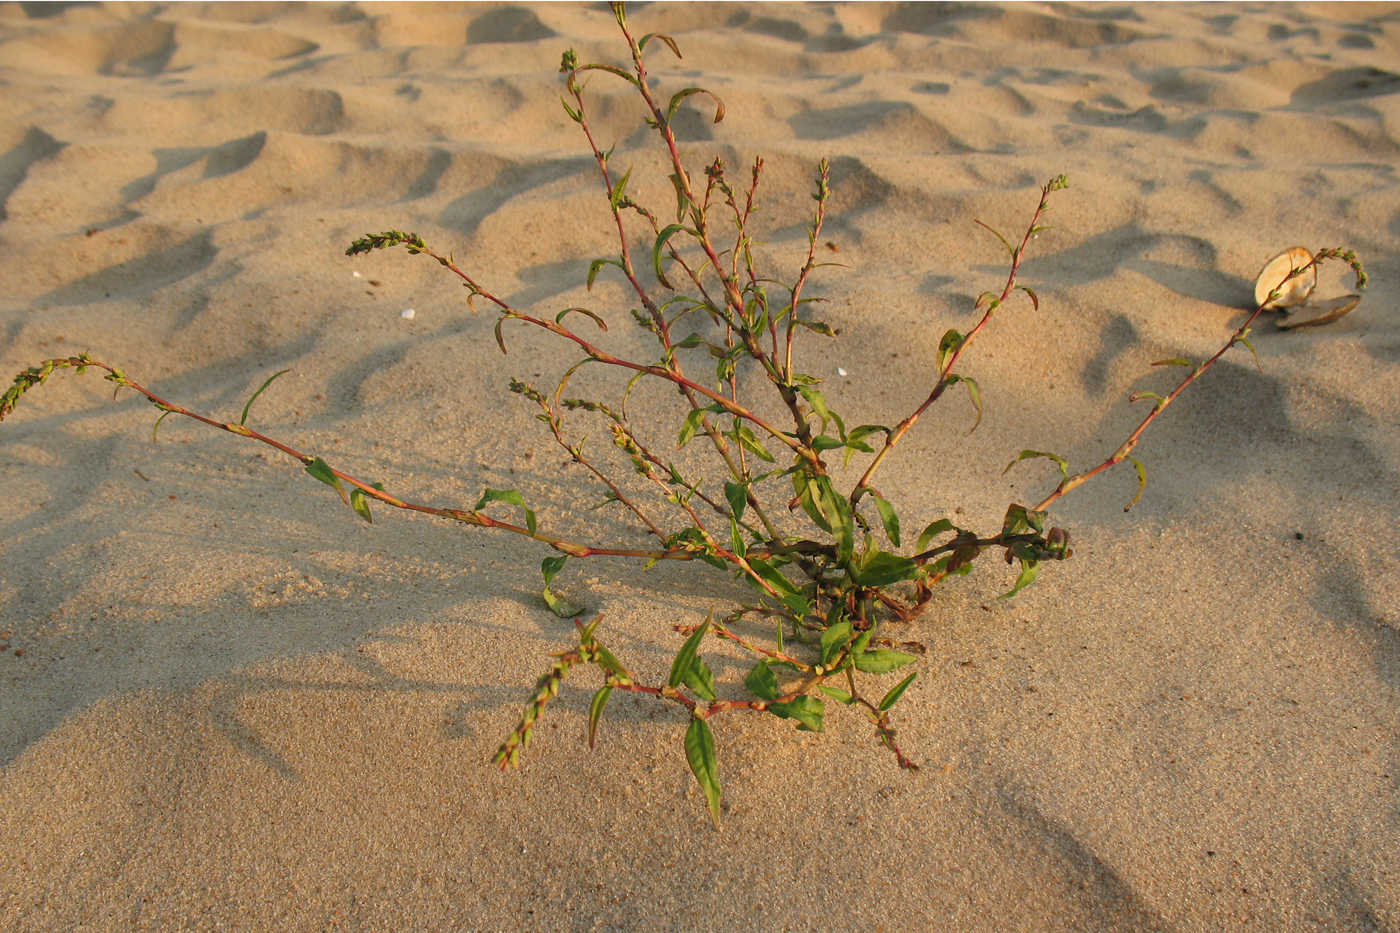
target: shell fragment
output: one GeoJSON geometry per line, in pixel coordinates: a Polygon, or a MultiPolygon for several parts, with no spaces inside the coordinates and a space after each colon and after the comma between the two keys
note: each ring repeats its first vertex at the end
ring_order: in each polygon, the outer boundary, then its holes
{"type": "Polygon", "coordinates": [[[1348,313],[1359,304],[1361,296],[1355,293],[1308,304],[1304,310],[1319,310],[1323,313],[1304,319],[1289,318],[1278,321],[1276,327],[1285,330],[1326,324],[1336,320],[1348,313]]]}
{"type": "Polygon", "coordinates": [[[1255,304],[1269,310],[1281,310],[1305,303],[1317,285],[1317,273],[1315,264],[1299,275],[1289,278],[1294,271],[1308,266],[1314,260],[1311,254],[1305,247],[1295,246],[1270,259],[1256,278],[1254,293],[1255,304]],[[1276,291],[1280,294],[1270,301],[1270,295],[1276,291]]]}

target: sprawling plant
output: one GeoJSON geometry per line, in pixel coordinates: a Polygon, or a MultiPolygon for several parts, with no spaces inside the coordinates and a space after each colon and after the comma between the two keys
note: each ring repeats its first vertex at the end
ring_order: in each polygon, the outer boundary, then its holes
{"type": "MultiPolygon", "coordinates": [[[[545,332],[578,355],[552,389],[511,379],[509,389],[532,406],[552,441],[646,532],[643,542],[568,541],[539,526],[535,512],[518,490],[487,488],[469,508],[414,503],[247,425],[250,408],[276,375],[255,391],[236,422],[199,414],[155,394],[117,368],[86,355],[50,359],[18,375],[0,400],[0,420],[9,415],[22,395],[60,369],[100,369],[108,380],[145,396],[165,417],[173,413],[272,447],[297,460],[368,521],[372,502],[535,539],[555,552],[542,560],[543,599],[558,616],[575,618],[577,645],[557,655],[494,759],[503,768],[517,763],[539,716],[575,667],[594,666],[602,677],[587,715],[590,746],[609,699],[617,691],[648,695],[686,710],[685,756],[718,822],[721,788],[710,718],[738,710],[790,719],[800,729],[821,732],[828,703],[856,708],[902,768],[918,767],[897,743],[891,713],[916,676],[914,658],[881,632],[884,621],[913,619],[927,607],[938,582],[965,573],[989,551],[1020,567],[1009,597],[1033,581],[1044,563],[1070,557],[1070,535],[1050,524],[1047,509],[1069,491],[1126,460],[1135,466],[1141,496],[1146,471],[1131,454],[1148,426],[1235,344],[1244,344],[1268,301],[1263,301],[1214,355],[1202,361],[1171,359],[1154,364],[1186,369],[1167,395],[1139,392],[1131,400],[1151,402],[1151,409],[1111,456],[1080,473],[1049,451],[1023,450],[1012,462],[1045,457],[1058,467],[1061,479],[1037,504],[1010,504],[1000,528],[980,532],[939,518],[912,534],[877,485],[880,472],[921,417],[953,388],[965,389],[981,418],[979,385],[957,369],[967,351],[1018,292],[1036,309],[1039,297],[1017,278],[1028,247],[1045,223],[1051,196],[1068,186],[1062,174],[1045,183],[1023,234],[1015,240],[987,227],[1008,253],[1006,280],[975,300],[981,317],[969,331],[942,334],[923,401],[896,423],[849,425],[797,358],[798,341],[836,336],[814,316],[806,288],[814,270],[830,196],[826,161],[816,171],[806,253],[788,280],[759,269],[753,226],[764,162],[757,158],[741,183],[718,158],[698,170],[685,164],[675,131],[676,115],[694,94],[710,97],[719,123],[724,105],[707,90],[690,86],[658,98],[645,61],[651,52],[682,54],[672,37],[655,33],[635,38],[621,4],[613,8],[631,59],[627,65],[580,63],[572,50],[563,54],[564,110],[581,131],[594,158],[617,237],[618,252],[591,262],[586,285],[611,266],[636,296],[630,322],[649,335],[650,355],[636,360],[613,354],[598,341],[610,323],[596,311],[573,306],[551,314],[513,306],[417,234],[393,231],[363,236],[348,247],[349,256],[394,247],[433,259],[465,284],[472,308],[489,307],[502,353],[506,348],[502,326],[512,321],[545,332]],[[569,558],[698,561],[746,582],[753,597],[687,629],[664,682],[646,683],[604,645],[599,620],[554,593],[550,585],[569,558]],[[663,212],[640,203],[592,128],[584,82],[594,71],[630,84],[665,155],[675,199],[663,212]],[[661,432],[628,416],[628,399],[643,387],[676,393],[684,405],[678,422],[661,432]],[[742,685],[718,685],[701,652],[707,638],[728,639],[754,661],[742,685]],[[569,388],[579,371],[592,365],[627,376],[617,398],[575,396],[569,388]],[[589,423],[603,426],[613,444],[599,454],[585,448],[577,431],[589,423]],[[675,449],[703,445],[708,467],[683,466],[675,449]],[[836,459],[845,476],[864,466],[848,489],[832,477],[836,459]]],[[[1363,286],[1365,275],[1353,252],[1326,248],[1281,279],[1272,293],[1330,258],[1348,262],[1363,286]]]]}

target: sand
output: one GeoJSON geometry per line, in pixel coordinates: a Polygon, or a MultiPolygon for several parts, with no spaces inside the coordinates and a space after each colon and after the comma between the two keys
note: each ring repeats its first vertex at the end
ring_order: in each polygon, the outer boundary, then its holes
{"type": "MultiPolygon", "coordinates": [[[[1400,930],[1400,8],[1360,5],[648,6],[632,13],[638,32],[667,31],[686,57],[656,51],[652,72],[665,90],[700,84],[721,95],[726,120],[709,122],[710,102],[692,97],[677,123],[695,171],[721,154],[737,178],[766,158],[760,231],[776,271],[790,278],[803,258],[812,173],[824,155],[835,187],[819,272],[820,315],[844,332],[802,357],[850,423],[897,420],[926,394],[939,336],[972,325],[974,296],[1005,281],[1004,252],[973,220],[1024,230],[1039,187],[1067,172],[1021,278],[1041,296],[995,317],[961,370],[979,380],[986,416],[972,435],[973,410],[960,394],[931,410],[880,476],[909,529],[944,516],[985,531],[1013,501],[1034,502],[1055,484],[1045,460],[1000,471],[1023,448],[1053,450],[1083,469],[1102,460],[1145,413],[1133,390],[1163,391],[1172,378],[1152,360],[1213,353],[1243,318],[1255,272],[1289,245],[1354,247],[1366,258],[1373,284],[1357,311],[1325,328],[1280,332],[1268,321],[1170,409],[1137,449],[1150,474],[1142,502],[1126,465],[1055,504],[1054,520],[1071,531],[1076,554],[1013,600],[997,600],[1015,575],[992,556],[897,637],[920,642],[919,678],[897,709],[905,751],[923,765],[900,772],[859,716],[835,709],[816,737],[772,717],[714,718],[725,822],[712,830],[680,749],[685,717],[674,708],[616,698],[591,753],[582,740],[594,674],[569,682],[543,720],[518,773],[488,763],[570,626],[544,610],[533,542],[376,507],[373,526],[271,450],[153,410],[92,375],[58,375],[0,426],[0,926],[11,930],[1400,930]]],[[[469,508],[484,487],[519,488],[545,529],[587,534],[577,510],[602,498],[505,387],[510,376],[546,380],[573,358],[522,326],[507,329],[503,358],[492,325],[436,264],[401,253],[343,255],[353,237],[387,228],[418,231],[513,304],[549,313],[584,304],[609,316],[611,345],[641,353],[618,278],[605,271],[590,294],[588,262],[615,249],[595,167],[560,106],[559,53],[572,45],[586,61],[622,58],[607,9],[573,6],[19,5],[0,7],[0,371],[86,350],[194,410],[229,419],[274,371],[248,422],[400,495],[469,508]]],[[[600,634],[642,676],[662,678],[679,638],[670,629],[696,623],[743,591],[718,573],[689,565],[571,561],[558,589],[604,616],[600,634]]],[[[670,188],[620,81],[598,74],[590,84],[600,142],[635,167],[633,191],[667,211],[670,188]]],[[[725,695],[740,696],[746,666],[717,645],[707,649],[725,695]]],[[[609,542],[642,540],[615,512],[583,513],[609,542]]],[[[1329,267],[1318,294],[1348,287],[1329,267]]]]}

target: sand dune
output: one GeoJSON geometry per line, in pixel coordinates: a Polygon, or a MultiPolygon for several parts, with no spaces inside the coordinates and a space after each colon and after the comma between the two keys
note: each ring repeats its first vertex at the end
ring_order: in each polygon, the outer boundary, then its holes
{"type": "MultiPolygon", "coordinates": [[[[765,161],[763,247],[786,276],[801,265],[815,164],[832,159],[831,268],[813,284],[842,340],[811,345],[808,360],[851,423],[895,420],[923,398],[941,333],[972,325],[974,296],[1004,279],[1001,248],[972,221],[1018,230],[1048,177],[1071,177],[1021,272],[1042,306],[1009,308],[966,363],[987,404],[980,428],[961,397],[920,423],[881,486],[914,525],[951,514],[977,528],[1053,487],[1051,465],[1001,469],[1023,447],[1056,451],[1080,468],[1102,460],[1142,416],[1126,395],[1172,385],[1151,360],[1211,354],[1238,324],[1263,260],[1292,244],[1355,247],[1373,280],[1358,310],[1323,329],[1255,332],[1258,361],[1234,351],[1157,424],[1139,449],[1151,482],[1131,514],[1131,469],[1057,503],[1077,554],[1012,601],[997,601],[1012,573],[988,560],[902,635],[927,647],[897,722],[919,773],[900,772],[857,716],[831,715],[821,737],[772,718],[717,717],[726,824],[714,833],[684,760],[678,712],[615,699],[596,752],[582,744],[591,681],[564,687],[517,774],[486,763],[569,629],[538,602],[540,546],[378,510],[370,527],[275,452],[168,418],[152,445],[150,406],[89,377],[55,376],[0,427],[0,925],[7,929],[373,929],[1400,930],[1400,405],[1400,9],[1390,5],[658,4],[632,10],[637,30],[673,34],[685,57],[653,56],[652,74],[666,90],[701,84],[725,99],[726,120],[692,97],[676,121],[690,163],[765,161]]],[[[555,346],[508,327],[509,356],[436,264],[400,254],[342,255],[366,230],[417,230],[513,303],[548,312],[583,303],[626,321],[627,295],[607,274],[585,292],[589,262],[616,249],[592,158],[559,106],[559,53],[621,61],[611,14],[596,5],[21,4],[0,8],[0,370],[87,350],[188,407],[232,417],[271,373],[290,368],[253,410],[259,428],[418,500],[469,507],[483,487],[520,488],[547,527],[575,532],[600,493],[562,463],[507,378],[547,378],[567,363],[555,346]]],[[[664,677],[681,625],[741,593],[727,578],[672,565],[650,569],[572,560],[560,589],[605,614],[607,642],[644,676],[664,677]]],[[[596,131],[645,203],[674,203],[662,164],[622,83],[600,73],[588,86],[596,131]]],[[[715,674],[737,692],[747,667],[715,646],[715,674]]],[[[608,346],[644,353],[638,334],[616,326],[608,346]]],[[[1319,292],[1338,295],[1349,283],[1329,268],[1319,292]]],[[[622,519],[596,513],[606,535],[630,534],[622,519]]]]}

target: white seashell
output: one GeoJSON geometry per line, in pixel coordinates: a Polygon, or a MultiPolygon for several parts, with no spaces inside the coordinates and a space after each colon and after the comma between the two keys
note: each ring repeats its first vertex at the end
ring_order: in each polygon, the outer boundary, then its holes
{"type": "Polygon", "coordinates": [[[1315,289],[1317,282],[1316,265],[1294,278],[1288,280],[1289,273],[1306,266],[1314,259],[1305,247],[1295,246],[1270,259],[1256,278],[1254,290],[1255,305],[1271,310],[1279,310],[1303,304],[1315,289]],[[1277,299],[1269,301],[1269,296],[1274,290],[1280,293],[1277,299]]]}
{"type": "Polygon", "coordinates": [[[838,366],[836,370],[839,376],[844,377],[848,376],[848,372],[843,368],[838,366]]]}
{"type": "Polygon", "coordinates": [[[352,271],[352,276],[356,278],[360,278],[361,277],[361,273],[357,271],[352,271]]]}
{"type": "Polygon", "coordinates": [[[410,320],[414,319],[416,313],[414,308],[408,308],[401,311],[401,316],[403,319],[410,320]]]}

